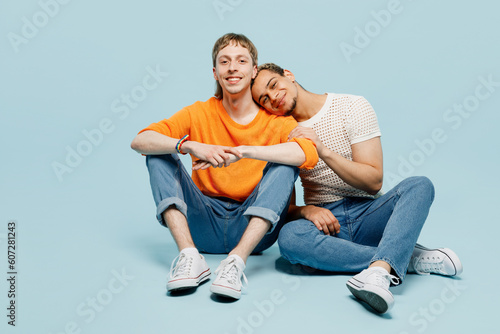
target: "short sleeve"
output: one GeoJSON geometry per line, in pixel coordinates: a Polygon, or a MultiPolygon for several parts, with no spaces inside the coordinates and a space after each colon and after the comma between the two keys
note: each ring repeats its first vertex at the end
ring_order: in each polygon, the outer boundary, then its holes
{"type": "Polygon", "coordinates": [[[190,108],[186,107],[176,113],[168,119],[165,119],[159,122],[150,124],[149,126],[141,130],[139,133],[150,130],[154,131],[169,137],[175,138],[179,138],[189,133],[190,127],[190,108]]]}
{"type": "Polygon", "coordinates": [[[348,111],[346,116],[346,123],[348,136],[351,144],[355,144],[361,142],[377,137],[381,136],[381,134],[376,114],[371,105],[364,97],[357,97],[353,102],[348,111]]]}
{"type": "MultiPolygon", "coordinates": [[[[304,152],[306,158],[305,162],[298,168],[305,169],[313,169],[319,160],[319,158],[315,144],[311,140],[304,138],[293,138],[289,141],[295,142],[299,145],[304,152]]],[[[290,133],[298,124],[295,119],[291,116],[287,116],[283,126],[283,130],[281,134],[281,142],[283,143],[288,141],[288,137],[290,133]]],[[[282,115],[278,117],[283,117],[282,115]]]]}

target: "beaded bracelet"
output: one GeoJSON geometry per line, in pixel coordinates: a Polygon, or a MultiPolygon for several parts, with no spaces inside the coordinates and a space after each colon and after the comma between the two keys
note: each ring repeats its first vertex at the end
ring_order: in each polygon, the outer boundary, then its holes
{"type": "Polygon", "coordinates": [[[181,147],[184,142],[188,140],[189,135],[186,135],[184,136],[180,139],[176,145],[175,150],[176,148],[177,153],[179,153],[184,155],[187,153],[182,153],[181,151],[181,147]]]}

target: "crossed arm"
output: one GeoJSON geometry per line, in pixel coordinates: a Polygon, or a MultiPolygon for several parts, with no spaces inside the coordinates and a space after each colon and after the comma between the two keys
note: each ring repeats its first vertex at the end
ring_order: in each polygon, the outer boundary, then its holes
{"type": "MultiPolygon", "coordinates": [[[[234,147],[206,144],[194,141],[186,141],[182,146],[181,150],[185,153],[189,153],[199,159],[193,162],[193,169],[197,170],[201,169],[225,167],[243,158],[248,158],[285,164],[295,166],[301,166],[306,160],[306,156],[300,145],[295,142],[290,142],[268,146],[242,146],[234,147]]],[[[144,131],[136,136],[131,144],[131,148],[141,154],[150,155],[168,154],[177,153],[175,149],[178,139],[169,137],[154,131],[144,131]]]]}
{"type": "MultiPolygon", "coordinates": [[[[319,157],[346,183],[354,187],[365,191],[370,194],[374,195],[381,189],[383,178],[383,159],[381,143],[379,137],[374,138],[352,145],[352,161],[347,159],[327,148],[322,142],[313,129],[299,126],[290,132],[290,138],[294,137],[307,138],[313,141],[316,145],[319,157]]],[[[293,200],[288,213],[288,219],[293,220],[301,218],[307,219],[313,222],[317,228],[328,235],[340,232],[340,226],[336,217],[332,214],[330,210],[312,205],[300,206],[296,206],[293,200]]]]}

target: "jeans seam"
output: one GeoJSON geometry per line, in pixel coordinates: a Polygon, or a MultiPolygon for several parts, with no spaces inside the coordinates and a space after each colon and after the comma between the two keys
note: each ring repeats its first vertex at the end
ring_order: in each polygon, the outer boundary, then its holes
{"type": "Polygon", "coordinates": [[[228,225],[228,221],[227,217],[224,217],[224,247],[227,252],[228,248],[228,244],[227,235],[228,225]]]}
{"type": "MultiPolygon", "coordinates": [[[[363,217],[365,217],[372,214],[376,212],[383,206],[387,203],[391,201],[398,200],[401,196],[401,192],[400,194],[399,189],[395,189],[395,194],[390,196],[383,202],[378,204],[379,205],[368,212],[363,214],[363,217]]],[[[393,206],[395,206],[394,204],[393,206]]]]}
{"type": "Polygon", "coordinates": [[[350,221],[349,210],[348,204],[349,200],[347,197],[344,201],[343,205],[345,217],[346,226],[348,231],[349,239],[351,241],[353,240],[352,229],[352,222],[350,221]]]}

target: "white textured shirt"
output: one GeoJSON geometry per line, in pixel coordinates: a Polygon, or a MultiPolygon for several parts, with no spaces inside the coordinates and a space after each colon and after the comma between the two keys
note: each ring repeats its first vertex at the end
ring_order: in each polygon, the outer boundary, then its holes
{"type": "MultiPolygon", "coordinates": [[[[351,145],[381,136],[376,115],[372,107],[364,97],[354,95],[329,93],[325,103],[319,112],[311,118],[303,122],[299,122],[300,126],[313,128],[325,146],[352,162],[352,152],[351,145]]],[[[366,192],[353,187],[345,182],[320,158],[315,168],[309,170],[301,169],[300,174],[302,185],[304,189],[304,203],[309,204],[317,204],[334,202],[347,197],[374,197],[366,192]]]]}

